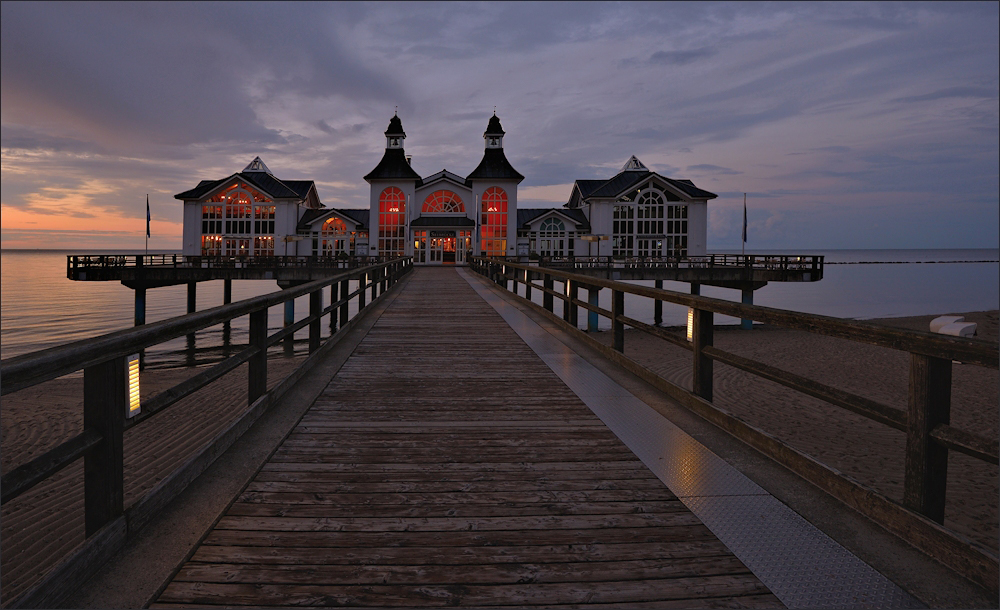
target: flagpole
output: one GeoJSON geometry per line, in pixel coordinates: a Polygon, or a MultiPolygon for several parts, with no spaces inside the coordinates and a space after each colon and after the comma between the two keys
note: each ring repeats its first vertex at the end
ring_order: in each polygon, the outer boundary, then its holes
{"type": "Polygon", "coordinates": [[[746,193],[744,193],[744,211],[743,220],[742,243],[742,254],[745,258],[745,246],[747,239],[747,216],[746,197],[746,193]]]}
{"type": "Polygon", "coordinates": [[[148,241],[150,234],[150,212],[148,195],[147,193],[146,210],[147,214],[146,225],[145,253],[148,258],[148,241]]]}

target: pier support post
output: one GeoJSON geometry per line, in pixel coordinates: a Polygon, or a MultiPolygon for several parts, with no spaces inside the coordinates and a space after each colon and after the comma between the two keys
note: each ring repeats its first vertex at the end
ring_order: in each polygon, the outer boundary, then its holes
{"type": "MultiPolygon", "coordinates": [[[[597,332],[599,327],[599,314],[594,311],[588,310],[588,323],[587,332],[597,332]]],[[[599,300],[600,288],[595,286],[588,286],[588,304],[594,307],[599,307],[599,300]]]]}
{"type": "Polygon", "coordinates": [[[341,281],[340,298],[343,302],[340,307],[340,313],[339,311],[340,319],[339,324],[342,329],[348,322],[349,314],[349,301],[348,297],[350,293],[350,279],[345,279],[341,281]]]}
{"type": "Polygon", "coordinates": [[[613,349],[624,354],[624,323],[619,320],[618,317],[624,315],[624,292],[616,290],[612,290],[612,313],[613,349]]]}
{"type": "MultiPolygon", "coordinates": [[[[741,289],[742,295],[741,303],[749,305],[753,305],[753,295],[754,291],[752,287],[749,287],[741,289]]],[[[741,319],[741,329],[748,330],[752,329],[752,319],[741,319]]]]}
{"type": "MultiPolygon", "coordinates": [[[[330,300],[331,306],[335,306],[339,299],[338,296],[338,282],[333,282],[330,287],[330,300]]],[[[336,332],[337,324],[338,312],[336,308],[333,308],[330,313],[330,332],[331,336],[336,332]]]]}
{"type": "Polygon", "coordinates": [[[84,404],[83,423],[84,429],[91,429],[101,435],[103,441],[84,455],[85,499],[85,535],[89,537],[98,531],[107,523],[123,514],[123,434],[127,394],[126,357],[119,357],[84,369],[84,404]]]}
{"type": "Polygon", "coordinates": [[[546,291],[543,295],[543,306],[548,312],[553,312],[553,295],[549,291],[553,290],[554,283],[552,276],[548,274],[544,274],[543,279],[543,285],[546,291]]]}
{"type": "MultiPolygon", "coordinates": [[[[134,289],[134,326],[144,325],[146,316],[146,293],[147,289],[143,286],[137,286],[134,289]]],[[[139,354],[140,360],[140,370],[144,370],[144,350],[140,350],[139,354]]]]}
{"type": "Polygon", "coordinates": [[[310,317],[315,319],[309,324],[309,353],[311,354],[320,348],[321,333],[321,321],[320,314],[323,308],[322,301],[322,290],[318,289],[309,294],[310,302],[310,317]]]}
{"type": "Polygon", "coordinates": [[[531,301],[532,296],[532,292],[531,273],[529,270],[524,270],[525,288],[525,300],[531,301]]]}
{"type": "MultiPolygon", "coordinates": [[[[654,302],[654,325],[661,326],[663,320],[662,316],[663,306],[663,301],[656,299],[654,302]]],[[[663,289],[663,280],[655,280],[654,288],[659,289],[663,289]]]]}
{"type": "MultiPolygon", "coordinates": [[[[286,328],[294,324],[295,312],[295,306],[294,299],[289,299],[284,304],[283,328],[286,328]]],[[[291,355],[294,351],[294,334],[293,334],[286,337],[283,344],[284,352],[287,355],[291,355]]]]}
{"type": "Polygon", "coordinates": [[[259,351],[248,362],[248,404],[252,405],[266,391],[267,375],[267,308],[251,312],[249,318],[249,343],[251,347],[256,347],[259,351]]]}
{"type": "MultiPolygon", "coordinates": [[[[230,353],[231,339],[231,322],[227,320],[227,321],[223,323],[223,353],[224,357],[228,357],[230,353]]],[[[223,304],[230,304],[232,301],[232,280],[227,278],[228,279],[224,279],[223,294],[223,304]]]]}
{"type": "Polygon", "coordinates": [[[575,327],[578,327],[578,313],[579,309],[575,302],[579,297],[579,286],[577,282],[567,280],[567,284],[569,285],[569,296],[570,300],[569,305],[569,323],[575,327]]]}
{"type": "Polygon", "coordinates": [[[948,449],[933,442],[930,433],[937,424],[950,424],[950,412],[952,369],[952,361],[913,353],[910,368],[904,489],[903,505],[939,523],[944,523],[948,454],[948,449]]]}
{"type": "Polygon", "coordinates": [[[714,315],[712,311],[695,309],[693,313],[692,329],[693,364],[692,387],[693,393],[710,402],[713,400],[713,360],[702,352],[704,348],[713,345],[714,315]]]}

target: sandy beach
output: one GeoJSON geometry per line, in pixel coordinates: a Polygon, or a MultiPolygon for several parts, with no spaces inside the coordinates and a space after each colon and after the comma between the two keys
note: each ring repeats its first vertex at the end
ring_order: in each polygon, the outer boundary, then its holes
{"type": "MultiPolygon", "coordinates": [[[[731,367],[715,363],[714,403],[772,434],[784,442],[899,502],[903,495],[905,434],[847,411],[731,367]]],[[[907,404],[909,353],[799,331],[756,325],[750,332],[734,327],[717,327],[713,341],[717,347],[904,410],[907,404]]],[[[945,526],[997,553],[998,546],[998,467],[951,451],[950,455],[945,526]]],[[[998,371],[982,367],[956,364],[953,368],[951,424],[977,434],[996,434],[1000,426],[998,403],[998,371]]],[[[631,328],[625,332],[625,354],[685,389],[691,388],[691,353],[631,328]]],[[[960,314],[978,325],[978,336],[996,341],[1000,330],[997,310],[960,314]]],[[[889,326],[926,331],[933,315],[872,320],[889,326]]],[[[595,338],[610,345],[610,331],[595,334],[595,338]]]]}
{"type": "MultiPolygon", "coordinates": [[[[243,365],[207,387],[181,401],[144,423],[126,431],[124,441],[125,507],[129,506],[208,442],[215,435],[247,408],[247,365],[243,365]]],[[[2,604],[6,605],[44,575],[58,560],[84,540],[82,459],[2,507],[1,554],[3,579],[2,604]]],[[[4,397],[0,411],[2,442],[0,446],[0,464],[5,473],[82,431],[83,379],[79,377],[53,380],[4,397]]],[[[144,399],[163,391],[205,369],[199,367],[145,371],[141,377],[141,394],[144,399]]],[[[268,363],[268,389],[281,382],[305,357],[286,358],[271,354],[268,363]]]]}

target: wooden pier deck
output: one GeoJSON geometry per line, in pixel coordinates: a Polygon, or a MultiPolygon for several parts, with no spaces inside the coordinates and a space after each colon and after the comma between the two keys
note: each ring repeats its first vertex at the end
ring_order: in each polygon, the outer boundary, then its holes
{"type": "Polygon", "coordinates": [[[399,294],[320,397],[166,587],[153,607],[225,605],[271,606],[304,605],[406,606],[579,605],[635,607],[781,607],[781,603],[629,450],[453,269],[423,269],[399,294]]]}

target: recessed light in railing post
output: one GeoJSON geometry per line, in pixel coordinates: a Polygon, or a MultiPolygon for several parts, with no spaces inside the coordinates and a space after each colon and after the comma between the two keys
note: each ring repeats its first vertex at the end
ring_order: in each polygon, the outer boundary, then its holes
{"type": "Polygon", "coordinates": [[[694,308],[688,308],[687,321],[687,328],[686,337],[689,342],[693,341],[694,310],[694,308]]]}
{"type": "Polygon", "coordinates": [[[126,366],[128,381],[128,399],[126,417],[130,418],[139,414],[141,409],[140,396],[140,354],[134,354],[127,357],[126,362],[126,366]]]}

